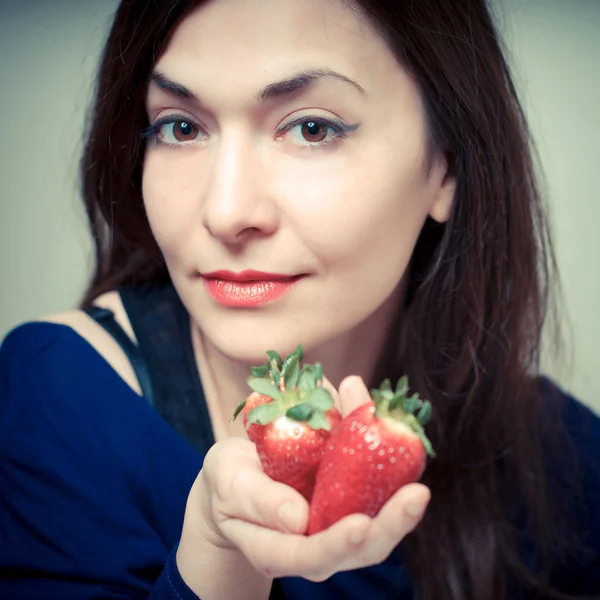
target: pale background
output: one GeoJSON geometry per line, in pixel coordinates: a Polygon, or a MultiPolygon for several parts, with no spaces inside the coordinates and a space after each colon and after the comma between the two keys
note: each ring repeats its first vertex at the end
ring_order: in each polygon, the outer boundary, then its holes
{"type": "MultiPolygon", "coordinates": [[[[85,286],[91,266],[91,248],[78,195],[77,165],[94,69],[117,0],[0,0],[0,338],[16,324],[43,314],[75,306],[85,286]]],[[[565,290],[562,321],[568,326],[567,367],[557,370],[547,363],[547,370],[565,387],[600,412],[600,360],[596,344],[600,342],[600,199],[597,193],[600,171],[600,0],[496,0],[497,11],[512,57],[518,86],[521,91],[544,168],[560,269],[565,290]]]]}

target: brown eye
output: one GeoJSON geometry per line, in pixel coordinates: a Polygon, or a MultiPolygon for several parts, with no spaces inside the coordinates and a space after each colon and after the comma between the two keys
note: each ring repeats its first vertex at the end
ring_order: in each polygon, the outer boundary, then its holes
{"type": "Polygon", "coordinates": [[[320,117],[307,116],[295,120],[285,125],[277,132],[276,139],[281,139],[284,135],[289,134],[289,141],[293,144],[299,147],[310,148],[320,148],[330,144],[333,144],[347,137],[347,133],[355,130],[360,125],[348,125],[320,117]]]}
{"type": "Polygon", "coordinates": [[[184,121],[178,121],[173,123],[173,136],[176,140],[180,142],[193,141],[197,137],[198,133],[198,127],[191,123],[184,121]]]}
{"type": "Polygon", "coordinates": [[[322,142],[327,136],[328,130],[328,126],[324,124],[313,121],[309,121],[302,124],[302,128],[301,129],[302,135],[306,141],[315,143],[322,142]]]}

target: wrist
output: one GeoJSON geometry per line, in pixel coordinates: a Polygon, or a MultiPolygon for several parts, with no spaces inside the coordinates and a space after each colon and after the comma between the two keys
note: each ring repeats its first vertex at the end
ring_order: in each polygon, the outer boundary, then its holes
{"type": "Polygon", "coordinates": [[[185,584],[198,596],[204,600],[267,600],[269,594],[273,580],[257,572],[241,551],[234,547],[227,547],[216,545],[200,534],[184,531],[176,552],[175,560],[178,571],[185,584]]]}

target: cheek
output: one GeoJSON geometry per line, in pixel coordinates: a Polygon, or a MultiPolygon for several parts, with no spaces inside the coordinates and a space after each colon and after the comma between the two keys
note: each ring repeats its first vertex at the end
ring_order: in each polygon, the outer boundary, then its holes
{"type": "Polygon", "coordinates": [[[382,148],[380,152],[373,152],[368,156],[359,157],[332,158],[319,169],[309,166],[291,171],[287,183],[280,182],[281,194],[285,193],[291,214],[290,219],[295,225],[297,234],[307,248],[311,250],[325,268],[349,269],[355,272],[360,265],[372,268],[375,260],[380,267],[383,256],[392,269],[403,270],[409,259],[428,212],[428,186],[416,167],[420,163],[413,157],[402,161],[391,158],[398,155],[388,148],[382,148]]]}
{"type": "Polygon", "coordinates": [[[194,224],[199,221],[199,208],[197,183],[198,179],[197,168],[195,176],[192,170],[186,167],[191,161],[174,161],[167,153],[155,149],[146,152],[142,182],[142,190],[145,208],[152,232],[159,246],[165,255],[171,254],[187,242],[195,229],[194,224]]]}

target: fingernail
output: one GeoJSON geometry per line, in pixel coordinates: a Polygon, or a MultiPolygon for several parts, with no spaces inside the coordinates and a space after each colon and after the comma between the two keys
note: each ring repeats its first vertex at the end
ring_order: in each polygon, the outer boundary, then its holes
{"type": "Polygon", "coordinates": [[[364,402],[366,394],[368,397],[368,391],[362,379],[358,376],[349,376],[347,379],[347,394],[349,398],[355,403],[364,402]]]}
{"type": "Polygon", "coordinates": [[[425,511],[429,502],[429,498],[425,499],[417,496],[416,498],[412,498],[407,502],[406,506],[405,511],[408,516],[413,518],[420,517],[425,511]]]}
{"type": "Polygon", "coordinates": [[[406,499],[405,514],[413,519],[419,517],[425,512],[430,500],[430,493],[426,490],[415,490],[408,493],[408,497],[406,499]]]}
{"type": "Polygon", "coordinates": [[[278,517],[283,525],[293,530],[297,529],[299,526],[299,520],[300,516],[298,511],[291,502],[284,502],[279,508],[278,513],[278,517]]]}
{"type": "Polygon", "coordinates": [[[425,504],[420,504],[417,502],[406,505],[406,514],[410,517],[418,517],[422,515],[425,510],[425,504]]]}

